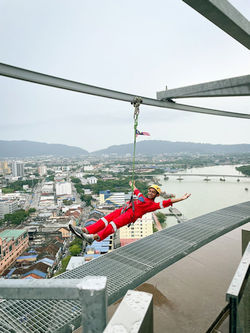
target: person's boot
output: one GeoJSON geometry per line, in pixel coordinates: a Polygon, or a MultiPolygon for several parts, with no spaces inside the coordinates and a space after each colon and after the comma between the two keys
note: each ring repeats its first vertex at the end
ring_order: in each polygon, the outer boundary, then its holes
{"type": "Polygon", "coordinates": [[[78,227],[76,227],[71,224],[69,224],[69,228],[71,232],[72,232],[79,238],[86,241],[90,246],[93,243],[94,239],[93,234],[88,234],[84,233],[82,229],[78,227]]]}

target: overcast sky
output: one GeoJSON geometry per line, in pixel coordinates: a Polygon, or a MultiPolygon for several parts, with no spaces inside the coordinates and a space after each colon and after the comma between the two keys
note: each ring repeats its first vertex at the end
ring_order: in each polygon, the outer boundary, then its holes
{"type": "MultiPolygon", "coordinates": [[[[155,98],[157,91],[174,88],[210,81],[250,74],[250,51],[180,0],[101,0],[0,0],[0,62],[76,81],[133,94],[155,98]]],[[[6,78],[0,76],[0,140],[26,140],[73,145],[92,151],[105,148],[111,145],[133,142],[133,110],[129,103],[77,93],[6,78]]],[[[151,137],[145,139],[227,144],[250,143],[250,120],[197,114],[188,112],[150,107],[141,105],[138,130],[150,132],[151,137]]],[[[181,99],[176,101],[181,103],[237,112],[249,113],[250,97],[230,97],[226,98],[181,99]]],[[[250,3],[245,0],[232,0],[231,3],[250,20],[250,3]]]]}

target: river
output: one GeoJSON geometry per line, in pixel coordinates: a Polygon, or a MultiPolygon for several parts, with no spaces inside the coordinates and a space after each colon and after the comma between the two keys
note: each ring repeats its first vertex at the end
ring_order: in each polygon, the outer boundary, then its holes
{"type": "MultiPolygon", "coordinates": [[[[235,169],[236,165],[225,165],[221,166],[215,166],[200,168],[192,168],[180,173],[182,174],[187,173],[200,174],[204,176],[182,176],[183,180],[177,180],[178,176],[178,173],[173,174],[168,180],[164,180],[164,176],[158,176],[159,181],[162,185],[162,190],[168,193],[174,193],[178,197],[182,196],[185,193],[191,193],[191,196],[186,200],[175,204],[174,206],[181,211],[184,216],[189,219],[217,210],[229,206],[250,200],[250,178],[240,178],[240,182],[237,182],[237,178],[227,178],[226,175],[243,175],[235,169]],[[225,181],[220,181],[219,177],[209,177],[211,181],[203,181],[207,174],[212,174],[225,175],[225,181]],[[244,190],[248,187],[248,191],[244,190]]],[[[168,217],[166,225],[168,227],[177,223],[175,217],[168,217]]],[[[168,212],[168,208],[163,210],[164,214],[168,212]]]]}

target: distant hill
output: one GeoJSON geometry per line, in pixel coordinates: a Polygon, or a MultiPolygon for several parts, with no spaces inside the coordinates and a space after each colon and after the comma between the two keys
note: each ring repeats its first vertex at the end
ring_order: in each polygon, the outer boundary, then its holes
{"type": "Polygon", "coordinates": [[[32,156],[50,155],[57,156],[71,156],[88,155],[89,153],[85,150],[78,147],[71,146],[59,144],[51,144],[29,141],[6,141],[0,140],[0,158],[7,158],[11,157],[16,158],[20,158],[32,156]]]}
{"type": "MultiPolygon", "coordinates": [[[[154,140],[147,140],[145,141],[137,142],[136,151],[137,154],[156,155],[166,153],[193,153],[210,154],[233,153],[250,153],[250,144],[220,145],[222,144],[207,144],[187,142],[177,142],[154,140]]],[[[106,149],[96,151],[90,154],[96,155],[109,154],[115,154],[122,155],[134,152],[133,151],[133,144],[124,144],[122,145],[115,145],[111,146],[106,149]]]]}
{"type": "MultiPolygon", "coordinates": [[[[187,142],[177,142],[154,140],[148,140],[137,142],[136,154],[151,155],[181,153],[219,154],[228,153],[250,153],[250,144],[224,145],[207,144],[187,142]]],[[[8,141],[0,140],[0,158],[22,158],[26,157],[48,155],[57,156],[74,157],[84,155],[89,155],[88,151],[85,150],[78,147],[59,144],[51,144],[29,141],[8,141]]],[[[123,144],[121,145],[114,145],[104,149],[92,152],[91,155],[99,156],[105,154],[116,154],[121,156],[129,153],[132,154],[133,150],[133,144],[123,144]]]]}

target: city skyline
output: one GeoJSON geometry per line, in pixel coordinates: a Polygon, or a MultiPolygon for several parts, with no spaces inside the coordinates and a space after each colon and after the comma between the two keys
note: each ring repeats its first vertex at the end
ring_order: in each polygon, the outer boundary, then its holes
{"type": "MultiPolygon", "coordinates": [[[[0,39],[2,47],[1,62],[47,74],[102,87],[155,98],[157,91],[162,91],[167,84],[168,89],[199,83],[246,75],[250,64],[249,51],[182,1],[174,3],[170,1],[142,2],[121,4],[111,0],[104,3],[94,1],[90,3],[77,1],[69,6],[66,1],[42,2],[22,1],[16,2],[0,1],[0,39]]],[[[70,92],[11,79],[0,77],[0,107],[4,114],[0,127],[2,140],[24,140],[51,143],[57,143],[80,147],[90,152],[118,144],[125,144],[133,142],[133,107],[128,103],[70,92]]],[[[149,140],[155,140],[231,144],[250,143],[249,120],[190,113],[183,111],[156,108],[141,105],[138,130],[150,132],[149,140]]],[[[179,103],[243,113],[249,113],[249,97],[181,99],[179,103]]],[[[245,17],[250,18],[250,10],[245,1],[234,1],[230,1],[245,17]]],[[[138,141],[145,140],[145,136],[138,141]]]]}

